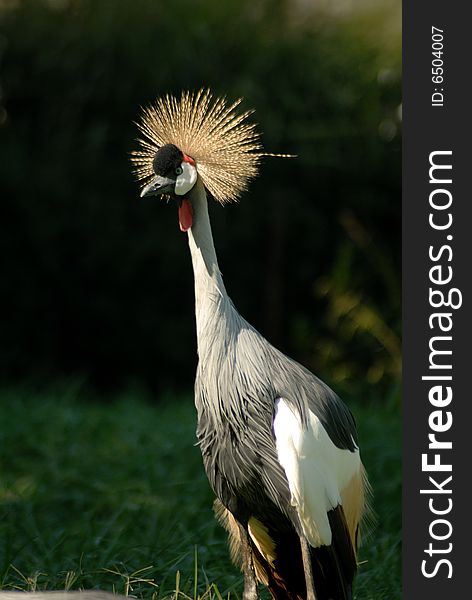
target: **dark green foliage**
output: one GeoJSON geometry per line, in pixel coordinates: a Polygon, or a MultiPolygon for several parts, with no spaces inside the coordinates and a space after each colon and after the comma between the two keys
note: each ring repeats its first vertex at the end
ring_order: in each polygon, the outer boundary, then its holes
{"type": "Polygon", "coordinates": [[[260,176],[238,206],[211,206],[216,246],[228,290],[242,314],[276,344],[321,375],[350,390],[361,389],[365,381],[387,385],[398,376],[398,343],[387,344],[399,334],[399,221],[400,217],[399,54],[395,44],[376,41],[370,33],[381,26],[381,14],[369,19],[334,19],[321,12],[298,13],[294,1],[178,0],[173,2],[68,0],[61,2],[30,0],[0,9],[0,186],[0,251],[2,259],[0,286],[0,370],[7,380],[81,373],[106,389],[139,379],[153,386],[188,386],[193,379],[195,359],[192,277],[185,236],[178,230],[176,208],[151,199],[140,199],[130,169],[129,152],[136,147],[138,108],[164,92],[206,86],[231,98],[245,96],[244,108],[255,108],[267,151],[297,153],[296,160],[266,159],[260,176]],[[352,293],[375,317],[358,324],[356,314],[335,307],[337,297],[352,293]]]}
{"type": "MultiPolygon", "coordinates": [[[[204,474],[199,449],[194,446],[195,412],[191,398],[162,398],[158,406],[145,400],[141,393],[129,392],[108,405],[97,403],[80,387],[68,386],[42,393],[13,389],[0,391],[0,589],[72,589],[97,587],[146,598],[167,597],[176,586],[176,570],[181,572],[180,588],[196,600],[195,586],[201,596],[215,583],[222,597],[241,598],[242,582],[238,570],[230,564],[224,532],[215,521],[211,508],[213,498],[204,474]]],[[[357,579],[355,600],[400,600],[400,480],[399,416],[396,403],[372,398],[369,402],[350,404],[359,426],[360,444],[373,487],[377,524],[365,541],[359,558],[362,562],[357,579]]]]}

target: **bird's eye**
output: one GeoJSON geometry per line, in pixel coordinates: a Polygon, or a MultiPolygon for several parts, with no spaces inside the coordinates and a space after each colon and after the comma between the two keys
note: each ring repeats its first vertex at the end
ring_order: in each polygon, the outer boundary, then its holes
{"type": "Polygon", "coordinates": [[[178,175],[182,174],[183,170],[180,166],[175,169],[176,176],[177,175],[178,175]]]}

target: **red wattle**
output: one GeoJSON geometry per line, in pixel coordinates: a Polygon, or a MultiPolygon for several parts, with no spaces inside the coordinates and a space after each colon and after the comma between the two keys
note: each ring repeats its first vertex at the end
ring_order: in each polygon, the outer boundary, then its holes
{"type": "Polygon", "coordinates": [[[193,219],[193,211],[192,206],[190,201],[185,199],[179,208],[179,223],[181,231],[185,232],[192,227],[193,219]]]}

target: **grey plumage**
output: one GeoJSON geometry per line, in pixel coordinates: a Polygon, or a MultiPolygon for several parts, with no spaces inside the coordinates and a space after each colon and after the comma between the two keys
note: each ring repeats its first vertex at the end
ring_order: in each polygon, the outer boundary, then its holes
{"type": "Polygon", "coordinates": [[[195,399],[198,417],[197,435],[207,475],[216,496],[244,528],[253,516],[272,531],[287,532],[294,529],[300,537],[303,533],[297,513],[291,502],[291,495],[286,475],[277,455],[273,429],[276,398],[285,398],[302,417],[302,421],[306,424],[308,411],[312,411],[320,420],[336,447],[353,452],[358,441],[354,420],[350,412],[329,387],[302,366],[287,357],[271,345],[238,313],[226,292],[218,265],[212,238],[204,187],[197,185],[190,195],[195,214],[193,226],[188,235],[195,275],[197,330],[199,360],[195,386],[195,399]]]}
{"type": "MultiPolygon", "coordinates": [[[[317,415],[335,445],[340,449],[354,450],[357,437],[354,420],[350,412],[329,387],[299,364],[284,355],[270,344],[249,324],[239,314],[227,295],[214,296],[214,322],[208,324],[203,337],[208,336],[207,350],[200,354],[195,387],[195,399],[198,416],[197,436],[204,459],[206,470],[217,497],[225,499],[225,504],[232,503],[223,490],[225,485],[231,487],[241,502],[243,494],[252,493],[253,497],[246,499],[252,504],[259,502],[265,493],[284,513],[288,511],[290,497],[287,480],[277,457],[272,427],[276,399],[282,397],[288,400],[306,421],[307,409],[317,415]]],[[[238,515],[238,511],[230,508],[233,514],[238,515]]]]}

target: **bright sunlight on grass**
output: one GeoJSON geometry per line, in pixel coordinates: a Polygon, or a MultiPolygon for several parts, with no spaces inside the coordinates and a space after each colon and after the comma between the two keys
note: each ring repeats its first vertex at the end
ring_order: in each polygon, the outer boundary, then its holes
{"type": "MultiPolygon", "coordinates": [[[[155,600],[173,595],[176,589],[190,597],[241,597],[243,579],[228,558],[225,535],[213,518],[212,505],[213,497],[204,474],[199,451],[195,444],[195,415],[192,398],[161,398],[156,404],[139,393],[129,393],[106,403],[95,402],[74,386],[40,394],[11,388],[0,393],[0,589],[19,589],[24,590],[98,588],[155,600]]],[[[355,598],[359,600],[400,599],[400,417],[397,401],[393,400],[351,405],[358,423],[363,455],[374,489],[377,524],[362,549],[355,598]]]]}

